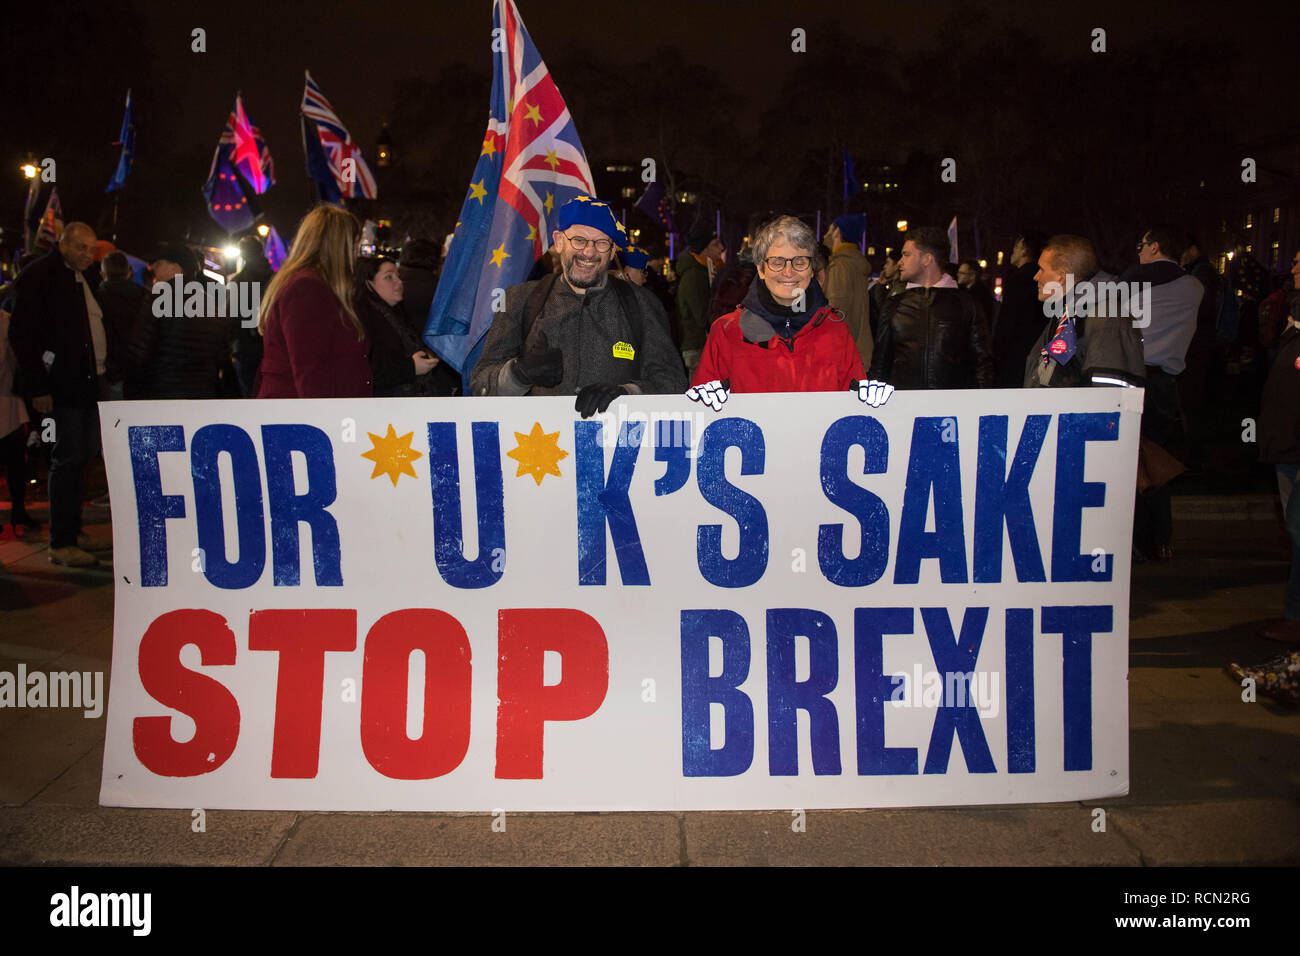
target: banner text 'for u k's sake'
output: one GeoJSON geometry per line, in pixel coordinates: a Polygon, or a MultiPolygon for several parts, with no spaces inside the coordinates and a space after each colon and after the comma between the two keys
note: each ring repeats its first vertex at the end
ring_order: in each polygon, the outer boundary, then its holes
{"type": "Polygon", "coordinates": [[[849,394],[735,395],[718,414],[678,396],[620,398],[606,415],[583,421],[564,398],[105,403],[100,410],[114,517],[116,595],[112,675],[101,803],[122,806],[327,810],[648,810],[871,807],[1082,800],[1127,793],[1127,616],[1131,525],[1142,392],[1100,389],[899,392],[877,410],[849,394]]]}

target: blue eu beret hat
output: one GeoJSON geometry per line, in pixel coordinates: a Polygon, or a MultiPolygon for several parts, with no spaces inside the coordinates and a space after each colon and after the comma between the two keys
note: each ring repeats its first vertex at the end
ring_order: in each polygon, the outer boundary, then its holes
{"type": "Polygon", "coordinates": [[[557,228],[562,232],[574,225],[583,225],[599,230],[611,238],[617,247],[626,245],[626,228],[616,220],[608,204],[586,195],[579,195],[560,208],[557,221],[557,228]]]}
{"type": "Polygon", "coordinates": [[[644,270],[648,267],[649,256],[648,252],[640,247],[629,245],[624,251],[622,256],[625,267],[644,270]]]}

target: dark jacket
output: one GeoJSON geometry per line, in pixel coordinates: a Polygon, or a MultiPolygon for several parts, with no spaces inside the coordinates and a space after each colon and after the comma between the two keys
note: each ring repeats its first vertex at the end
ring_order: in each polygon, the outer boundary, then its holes
{"type": "Polygon", "coordinates": [[[367,293],[353,303],[365,328],[373,380],[374,396],[379,397],[412,397],[438,395],[432,375],[434,370],[421,376],[416,376],[412,355],[425,347],[409,323],[406,316],[372,293],[367,293]]]}
{"type": "Polygon", "coordinates": [[[1014,270],[1004,279],[1002,299],[993,328],[993,344],[997,387],[1020,387],[1023,381],[1026,359],[1042,331],[1046,319],[1034,277],[1038,269],[1037,262],[1029,262],[1014,270]]]}
{"type": "Polygon", "coordinates": [[[956,389],[994,386],[994,366],[987,320],[975,299],[954,287],[915,287],[888,301],[880,321],[869,378],[885,381],[900,389],[956,389]]]}
{"type": "Polygon", "coordinates": [[[311,269],[303,269],[289,278],[277,295],[267,314],[264,332],[264,355],[258,375],[256,397],[261,398],[335,398],[372,397],[372,376],[367,356],[369,345],[364,339],[358,340],[356,332],[330,286],[311,269]]]}
{"type": "MultiPolygon", "coordinates": [[[[236,316],[230,320],[232,327],[232,352],[244,367],[250,381],[260,363],[263,352],[263,340],[257,331],[256,324],[245,325],[242,318],[236,316]]],[[[259,297],[265,293],[274,274],[267,262],[254,260],[247,263],[244,269],[234,274],[232,281],[243,283],[258,283],[260,287],[259,297]]]]}
{"type": "MultiPolygon", "coordinates": [[[[1060,319],[1047,317],[1040,334],[1023,363],[1023,387],[1065,387],[1125,384],[1139,388],[1145,384],[1145,369],[1142,336],[1130,318],[1113,318],[1097,315],[1075,320],[1076,350],[1068,363],[1061,365],[1053,360],[1044,363],[1042,352],[1055,336],[1060,319]]],[[[1099,271],[1085,282],[1114,281],[1114,276],[1099,271]]]]}
{"type": "Polygon", "coordinates": [[[684,366],[669,337],[666,317],[654,296],[645,289],[606,274],[602,284],[578,296],[562,277],[550,277],[510,287],[505,292],[505,310],[496,315],[488,331],[480,358],[471,375],[473,395],[574,395],[588,384],[605,383],[626,386],[631,393],[656,394],[683,393],[687,387],[684,366]],[[546,346],[560,349],[564,356],[564,375],[558,387],[531,387],[515,373],[515,362],[526,350],[545,339],[546,346]],[[540,283],[551,283],[550,291],[525,337],[525,308],[540,283]],[[633,295],[636,308],[629,312],[623,306],[623,295],[633,295]]]}
{"type": "MultiPolygon", "coordinates": [[[[51,395],[56,406],[85,407],[94,405],[98,399],[98,386],[94,351],[84,293],[57,247],[27,267],[17,278],[10,332],[10,340],[18,360],[25,395],[29,398],[51,395]],[[46,353],[53,358],[47,371],[45,362],[46,353]]],[[[94,274],[89,271],[82,276],[94,287],[94,274]]]]}
{"type": "Polygon", "coordinates": [[[107,342],[107,349],[105,378],[111,382],[122,382],[127,375],[130,362],[127,352],[134,330],[135,322],[141,311],[141,302],[148,297],[143,287],[130,279],[102,283],[94,294],[102,310],[107,342]]]}
{"type": "Polygon", "coordinates": [[[220,397],[220,378],[230,358],[231,319],[221,316],[160,316],[155,314],[155,307],[164,301],[162,296],[148,295],[141,301],[128,346],[128,377],[132,385],[130,398],[163,400],[170,399],[208,399],[220,397]]]}
{"type": "Polygon", "coordinates": [[[1262,393],[1257,436],[1261,460],[1270,463],[1300,463],[1300,329],[1290,325],[1279,337],[1279,351],[1273,363],[1262,393]]]}
{"type": "Polygon", "coordinates": [[[428,320],[429,312],[438,283],[438,271],[402,265],[398,267],[398,273],[402,283],[403,295],[401,310],[404,314],[410,327],[422,335],[428,320]]]}
{"type": "Polygon", "coordinates": [[[708,269],[696,259],[694,254],[688,250],[679,255],[674,265],[678,278],[677,301],[682,331],[681,350],[686,351],[702,349],[708,333],[710,322],[708,307],[710,296],[708,269]]]}
{"type": "Polygon", "coordinates": [[[757,274],[756,266],[751,259],[740,257],[737,261],[727,263],[717,277],[710,300],[708,311],[708,320],[710,324],[719,317],[730,314],[735,311],[747,294],[757,274]]]}

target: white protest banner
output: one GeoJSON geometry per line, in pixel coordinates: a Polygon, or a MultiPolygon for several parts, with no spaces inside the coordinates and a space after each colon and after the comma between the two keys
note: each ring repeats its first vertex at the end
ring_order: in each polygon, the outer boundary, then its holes
{"type": "Polygon", "coordinates": [[[1142,392],[1120,388],[899,392],[877,410],[846,394],[734,395],[718,413],[678,396],[620,398],[605,415],[580,421],[569,398],[106,403],[100,409],[114,511],[115,640],[101,804],[122,806],[326,810],[649,810],[873,807],[1069,801],[1121,795],[1128,791],[1127,674],[1130,539],[1142,392]]]}

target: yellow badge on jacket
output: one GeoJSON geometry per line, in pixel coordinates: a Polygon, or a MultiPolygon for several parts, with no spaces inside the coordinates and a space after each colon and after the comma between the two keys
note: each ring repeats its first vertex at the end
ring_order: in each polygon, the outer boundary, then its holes
{"type": "Polygon", "coordinates": [[[635,356],[635,351],[632,345],[621,341],[614,344],[612,348],[613,357],[629,360],[633,360],[635,356]]]}

